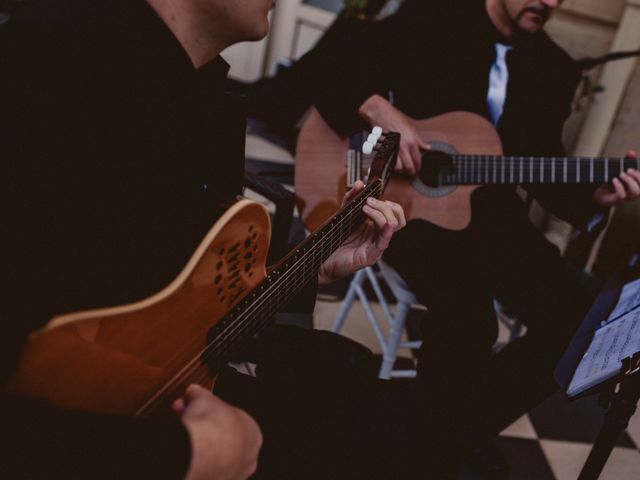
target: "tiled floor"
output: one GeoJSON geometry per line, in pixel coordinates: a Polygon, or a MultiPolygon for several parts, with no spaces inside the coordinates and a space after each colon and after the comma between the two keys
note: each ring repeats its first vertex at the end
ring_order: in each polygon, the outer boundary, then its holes
{"type": "MultiPolygon", "coordinates": [[[[573,480],[577,478],[601,425],[604,411],[596,403],[597,397],[592,397],[571,402],[558,392],[527,415],[521,418],[502,432],[497,444],[505,455],[510,467],[510,478],[514,480],[573,480]]],[[[640,479],[640,413],[633,418],[627,433],[620,438],[600,479],[605,480],[630,480],[640,479]]],[[[341,333],[355,339],[371,348],[375,352],[380,352],[380,348],[361,306],[355,303],[341,333]]],[[[317,303],[314,319],[316,328],[330,328],[340,305],[337,301],[321,301],[317,303]]],[[[460,474],[460,480],[480,480],[477,476],[463,468],[460,474]]],[[[378,307],[374,304],[374,310],[383,318],[378,307]]]]}

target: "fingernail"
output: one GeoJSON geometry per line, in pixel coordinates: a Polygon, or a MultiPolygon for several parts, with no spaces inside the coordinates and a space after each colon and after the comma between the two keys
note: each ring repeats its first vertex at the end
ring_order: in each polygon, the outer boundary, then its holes
{"type": "Polygon", "coordinates": [[[374,197],[369,197],[367,200],[367,204],[371,205],[375,205],[377,201],[374,197]]]}

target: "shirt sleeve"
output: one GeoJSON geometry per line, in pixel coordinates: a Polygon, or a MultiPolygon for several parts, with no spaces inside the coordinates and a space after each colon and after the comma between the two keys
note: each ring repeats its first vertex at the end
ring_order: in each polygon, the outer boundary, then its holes
{"type": "Polygon", "coordinates": [[[343,42],[340,49],[335,49],[333,58],[327,63],[329,72],[323,72],[323,82],[318,84],[315,106],[326,122],[338,133],[343,136],[348,136],[361,129],[368,128],[358,112],[360,106],[372,95],[378,94],[386,98],[390,89],[396,56],[393,55],[394,43],[387,40],[394,37],[393,33],[403,21],[404,16],[399,13],[378,23],[373,24],[353,35],[343,42]]]}
{"type": "Polygon", "coordinates": [[[28,127],[23,99],[35,96],[28,89],[32,71],[26,63],[30,58],[24,37],[10,35],[4,27],[0,29],[0,62],[5,67],[0,75],[0,91],[5,93],[0,111],[0,141],[3,147],[4,174],[0,176],[1,193],[0,212],[5,227],[1,236],[0,261],[6,283],[0,298],[0,460],[0,479],[28,478],[103,479],[184,478],[190,462],[190,437],[179,420],[173,417],[146,419],[102,415],[58,409],[43,402],[3,393],[2,385],[15,369],[27,335],[47,319],[45,293],[54,290],[41,273],[46,270],[36,253],[38,249],[53,257],[55,251],[48,240],[31,234],[36,229],[42,205],[46,202],[39,195],[41,185],[32,174],[36,169],[37,163],[27,147],[33,140],[33,134],[28,127]]]}
{"type": "Polygon", "coordinates": [[[127,479],[154,478],[183,479],[187,471],[190,459],[190,440],[187,432],[177,418],[144,419],[91,414],[55,408],[38,401],[2,394],[0,398],[1,437],[3,447],[0,456],[0,477],[5,478],[127,479]]]}

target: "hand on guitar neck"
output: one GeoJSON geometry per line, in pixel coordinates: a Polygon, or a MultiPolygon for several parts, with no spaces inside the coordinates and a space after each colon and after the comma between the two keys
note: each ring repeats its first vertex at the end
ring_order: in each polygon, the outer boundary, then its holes
{"type": "MultiPolygon", "coordinates": [[[[401,206],[395,202],[379,200],[370,196],[362,210],[369,219],[344,242],[325,262],[321,267],[319,273],[319,283],[327,283],[342,278],[364,267],[372,265],[379,259],[389,243],[394,233],[406,225],[405,215],[401,206]]],[[[343,202],[343,206],[354,198],[365,186],[360,180],[355,183],[353,188],[346,193],[343,202]]]]}
{"type": "Polygon", "coordinates": [[[359,115],[371,125],[378,125],[382,127],[383,131],[398,131],[401,135],[400,150],[397,162],[395,167],[396,171],[403,171],[411,176],[415,176],[421,170],[421,161],[422,151],[430,148],[428,144],[424,142],[415,126],[414,121],[396,108],[387,100],[379,95],[372,95],[359,107],[359,115]]]}
{"type": "MultiPolygon", "coordinates": [[[[613,178],[611,182],[600,186],[594,193],[593,198],[595,204],[605,207],[615,206],[627,201],[631,201],[640,197],[640,172],[636,169],[628,169],[626,172],[622,172],[619,177],[613,178]]],[[[626,156],[627,159],[637,159],[637,153],[631,149],[626,156]]]]}

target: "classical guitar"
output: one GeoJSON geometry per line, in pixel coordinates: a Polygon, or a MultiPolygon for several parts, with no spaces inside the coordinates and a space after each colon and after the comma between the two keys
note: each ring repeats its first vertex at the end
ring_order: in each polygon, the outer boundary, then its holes
{"type": "Polygon", "coordinates": [[[252,338],[268,324],[276,311],[315,277],[320,266],[365,219],[361,208],[368,197],[381,195],[398,153],[400,134],[390,132],[380,139],[366,187],[277,264],[267,271],[265,265],[270,233],[269,215],[263,205],[243,199],[232,206],[214,225],[177,278],[159,293],[133,304],[62,315],[54,318],[41,330],[31,334],[17,372],[4,387],[10,392],[46,400],[57,406],[94,412],[144,416],[168,411],[172,401],[184,392],[185,386],[194,382],[210,387],[218,370],[227,363],[238,347],[252,338]]]}
{"type": "MultiPolygon", "coordinates": [[[[481,116],[467,112],[452,112],[425,120],[415,121],[415,126],[424,140],[431,146],[431,150],[424,153],[421,172],[415,178],[399,175],[392,176],[386,191],[386,198],[402,204],[408,220],[422,219],[449,230],[461,230],[469,224],[472,216],[470,198],[473,191],[483,185],[496,184],[553,184],[606,183],[625,169],[639,167],[638,160],[626,158],[524,157],[502,156],[500,140],[493,126],[481,116]]],[[[297,144],[296,158],[295,185],[302,217],[307,227],[314,228],[337,210],[348,183],[361,173],[348,170],[346,159],[360,156],[348,138],[342,138],[327,125],[317,111],[313,108],[302,127],[297,144]]],[[[349,164],[358,168],[358,161],[349,164]]]]}

